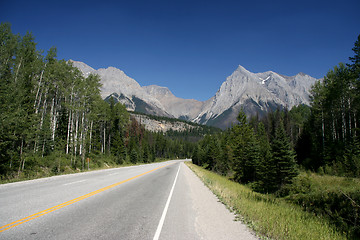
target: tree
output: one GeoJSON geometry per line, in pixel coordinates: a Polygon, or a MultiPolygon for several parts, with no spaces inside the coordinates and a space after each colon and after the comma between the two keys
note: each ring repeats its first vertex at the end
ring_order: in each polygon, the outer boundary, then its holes
{"type": "Polygon", "coordinates": [[[273,157],[270,143],[263,124],[259,122],[257,134],[257,139],[259,143],[259,152],[260,158],[257,170],[257,177],[256,184],[254,184],[254,190],[267,193],[273,192],[277,190],[276,180],[277,174],[276,164],[273,157]]]}
{"type": "Polygon", "coordinates": [[[289,140],[286,135],[282,121],[277,128],[275,133],[275,137],[271,145],[272,153],[272,162],[276,167],[276,181],[277,189],[281,188],[284,185],[291,182],[291,181],[297,174],[297,168],[295,160],[295,154],[291,147],[289,140]]]}
{"type": "Polygon", "coordinates": [[[130,154],[130,159],[131,163],[135,164],[136,163],[138,162],[138,153],[135,148],[133,149],[132,150],[130,154]]]}
{"type": "Polygon", "coordinates": [[[254,181],[256,178],[256,170],[259,163],[259,147],[253,130],[247,122],[245,112],[241,111],[238,116],[237,120],[239,121],[239,124],[234,126],[232,129],[231,136],[232,147],[234,151],[233,170],[235,171],[234,176],[235,181],[242,183],[248,183],[254,181]]]}

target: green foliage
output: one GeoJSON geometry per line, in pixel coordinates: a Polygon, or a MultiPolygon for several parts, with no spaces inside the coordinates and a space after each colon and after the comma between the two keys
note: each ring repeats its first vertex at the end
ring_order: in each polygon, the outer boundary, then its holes
{"type": "Polygon", "coordinates": [[[132,149],[131,153],[130,154],[130,159],[131,163],[137,163],[138,161],[138,157],[139,159],[137,151],[134,149],[136,148],[132,149]]]}
{"type": "Polygon", "coordinates": [[[273,239],[301,239],[308,240],[312,239],[316,240],[321,239],[346,239],[346,234],[336,230],[326,219],[320,218],[304,211],[299,207],[289,203],[282,199],[280,199],[268,194],[261,194],[254,192],[248,187],[229,180],[225,177],[213,173],[189,163],[187,164],[199,177],[218,197],[228,208],[233,210],[243,222],[244,221],[258,233],[261,237],[273,239]]]}
{"type": "MultiPolygon", "coordinates": [[[[234,180],[240,183],[250,184],[254,190],[267,193],[275,192],[285,185],[291,182],[291,179],[297,175],[297,166],[293,149],[287,133],[285,131],[285,125],[283,122],[288,115],[288,124],[294,122],[291,117],[293,115],[278,111],[270,114],[265,120],[265,123],[252,119],[251,124],[247,121],[246,116],[242,110],[238,117],[239,123],[226,132],[219,134],[205,137],[198,145],[194,152],[193,159],[193,163],[223,175],[228,175],[234,180]]],[[[299,128],[303,121],[299,116],[298,118],[299,128]]],[[[301,112],[302,107],[298,107],[295,111],[301,112]]]]}
{"type": "Polygon", "coordinates": [[[359,177],[360,175],[360,144],[359,142],[355,137],[351,143],[347,146],[345,147],[344,162],[344,171],[346,172],[346,176],[351,177],[359,177]]]}
{"type": "Polygon", "coordinates": [[[194,148],[192,144],[187,142],[183,139],[171,138],[161,133],[150,133],[134,120],[130,120],[130,115],[123,104],[117,103],[111,97],[107,102],[103,101],[100,95],[100,78],[96,75],[90,75],[85,78],[79,70],[72,66],[71,62],[56,59],[56,48],[51,48],[44,57],[41,51],[36,50],[36,44],[32,35],[27,33],[24,37],[12,34],[10,24],[0,24],[0,151],[0,179],[19,178],[33,178],[68,172],[121,164],[125,164],[130,161],[135,164],[139,162],[152,162],[159,158],[168,158],[191,157],[194,148]],[[46,173],[42,173],[43,169],[51,169],[46,173]]]}
{"type": "Polygon", "coordinates": [[[317,175],[313,173],[309,174],[303,173],[294,179],[293,184],[287,186],[282,192],[286,197],[285,199],[302,207],[307,211],[323,217],[335,225],[336,225],[339,231],[346,232],[349,238],[360,238],[359,214],[360,208],[360,183],[358,179],[337,177],[324,175],[324,176],[317,175]]]}
{"type": "Polygon", "coordinates": [[[254,190],[267,193],[276,191],[277,189],[276,180],[277,176],[276,171],[277,173],[276,165],[272,154],[271,147],[267,134],[266,134],[264,125],[261,122],[258,127],[257,136],[259,144],[259,150],[260,158],[258,167],[257,172],[258,170],[258,179],[253,185],[254,190]]]}
{"type": "Polygon", "coordinates": [[[276,183],[279,189],[284,185],[290,183],[292,179],[298,174],[296,169],[295,154],[292,149],[283,127],[283,125],[280,121],[279,127],[276,130],[275,137],[272,142],[271,146],[272,150],[272,162],[276,167],[276,176],[274,184],[276,183]]]}
{"type": "Polygon", "coordinates": [[[255,137],[255,133],[251,127],[247,122],[245,112],[241,111],[238,117],[239,124],[233,127],[231,133],[231,139],[233,151],[234,155],[233,160],[234,180],[243,183],[247,183],[255,181],[257,177],[257,173],[256,173],[260,158],[259,153],[259,146],[257,141],[255,137]]]}
{"type": "Polygon", "coordinates": [[[355,44],[354,50],[355,56],[350,58],[352,64],[345,65],[341,63],[332,70],[330,70],[322,81],[318,81],[312,88],[311,93],[312,93],[311,112],[307,122],[305,122],[305,129],[302,133],[300,139],[297,144],[297,149],[299,162],[306,168],[317,171],[318,168],[326,169],[328,173],[344,176],[348,176],[359,177],[358,164],[358,157],[360,149],[358,145],[360,112],[359,55],[359,37],[355,44]]]}

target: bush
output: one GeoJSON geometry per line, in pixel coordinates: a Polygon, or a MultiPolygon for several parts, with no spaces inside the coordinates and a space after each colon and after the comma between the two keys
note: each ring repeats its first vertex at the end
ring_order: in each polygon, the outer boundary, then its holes
{"type": "Polygon", "coordinates": [[[360,227],[359,223],[360,205],[360,180],[356,179],[340,177],[328,176],[326,175],[322,176],[312,173],[311,174],[303,173],[295,178],[292,184],[282,189],[279,195],[284,196],[289,201],[303,207],[306,211],[314,213],[320,216],[324,216],[340,230],[347,233],[350,238],[360,238],[360,227]]]}

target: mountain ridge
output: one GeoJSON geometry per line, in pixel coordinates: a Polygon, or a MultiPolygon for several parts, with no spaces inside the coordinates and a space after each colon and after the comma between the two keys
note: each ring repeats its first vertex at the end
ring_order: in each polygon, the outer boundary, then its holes
{"type": "Polygon", "coordinates": [[[317,79],[301,72],[293,76],[286,76],[272,71],[268,71],[260,73],[252,73],[244,67],[240,65],[235,70],[221,85],[213,97],[205,101],[200,101],[193,99],[185,99],[177,97],[166,87],[154,85],[142,86],[135,80],[128,76],[121,70],[114,67],[102,68],[96,70],[81,62],[69,60],[76,67],[86,76],[91,73],[99,75],[101,80],[101,96],[105,99],[111,97],[124,104],[131,111],[137,111],[162,116],[171,117],[214,126],[224,129],[230,127],[235,121],[239,111],[243,109],[248,116],[257,114],[262,115],[277,108],[289,108],[301,104],[310,105],[310,87],[314,84],[317,79]]]}

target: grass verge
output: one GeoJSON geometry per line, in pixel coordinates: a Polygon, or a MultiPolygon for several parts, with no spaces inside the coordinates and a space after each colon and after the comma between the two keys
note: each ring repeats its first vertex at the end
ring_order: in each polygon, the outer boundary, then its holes
{"type": "Polygon", "coordinates": [[[186,163],[214,194],[230,209],[236,212],[240,219],[251,227],[257,234],[273,239],[294,239],[298,240],[304,239],[309,240],[332,239],[346,239],[345,234],[339,233],[326,221],[321,218],[317,217],[310,213],[304,211],[298,206],[288,203],[284,200],[276,198],[270,195],[261,194],[254,192],[249,188],[245,186],[229,180],[227,178],[206,170],[187,161],[186,163]]]}

